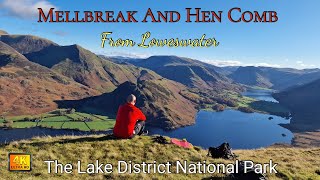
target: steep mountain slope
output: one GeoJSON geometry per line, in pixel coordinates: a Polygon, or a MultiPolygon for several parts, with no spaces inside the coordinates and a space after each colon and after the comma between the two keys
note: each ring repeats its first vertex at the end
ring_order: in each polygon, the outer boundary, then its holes
{"type": "Polygon", "coordinates": [[[301,125],[304,126],[304,125],[309,126],[316,125],[320,128],[320,98],[319,94],[320,90],[320,79],[310,83],[302,86],[296,87],[280,93],[276,94],[274,94],[274,97],[282,104],[286,106],[291,110],[293,118],[291,122],[293,124],[301,125]]]}
{"type": "Polygon", "coordinates": [[[54,46],[58,46],[57,44],[49,40],[42,38],[30,35],[11,35],[7,34],[5,35],[1,35],[0,38],[1,41],[7,44],[13,48],[17,51],[22,54],[25,54],[39,51],[47,47],[54,46]]]}
{"type": "Polygon", "coordinates": [[[91,52],[77,45],[72,45],[70,46],[52,46],[45,48],[41,51],[25,54],[26,57],[31,61],[40,64],[66,76],[71,78],[77,82],[87,86],[91,88],[99,90],[101,92],[109,92],[113,90],[120,84],[126,81],[130,81],[135,82],[139,72],[139,69],[135,67],[127,65],[119,65],[107,60],[103,60],[99,57],[91,52]]]}
{"type": "Polygon", "coordinates": [[[1,35],[0,40],[1,40],[25,56],[28,60],[49,68],[82,84],[91,88],[99,90],[101,92],[109,92],[115,89],[120,84],[126,81],[130,81],[135,82],[140,70],[138,68],[128,65],[119,65],[107,60],[103,60],[99,57],[91,52],[77,45],[65,46],[61,46],[49,40],[35,36],[25,35],[1,35]]]}
{"type": "Polygon", "coordinates": [[[272,87],[272,84],[266,76],[266,75],[260,68],[251,66],[249,67],[240,67],[232,74],[230,76],[235,82],[251,86],[256,86],[265,88],[269,88],[272,87]]]}
{"type": "Polygon", "coordinates": [[[288,68],[282,68],[260,67],[240,67],[228,77],[232,78],[236,82],[247,85],[252,86],[256,86],[266,88],[270,88],[278,90],[282,90],[309,83],[320,78],[320,69],[312,69],[300,70],[288,68]]]}
{"type": "Polygon", "coordinates": [[[273,88],[275,89],[284,90],[288,88],[293,88],[293,87],[302,85],[307,84],[314,81],[318,79],[320,79],[320,70],[318,69],[310,69],[300,70],[288,68],[283,68],[279,69],[275,68],[264,68],[264,71],[266,71],[271,82],[273,82],[273,88]]]}
{"type": "Polygon", "coordinates": [[[78,101],[65,101],[57,102],[63,107],[69,107],[73,106],[80,110],[92,109],[99,110],[106,114],[116,115],[119,105],[124,103],[127,96],[133,94],[137,96],[137,107],[140,107],[147,117],[150,125],[169,129],[194,124],[195,120],[195,116],[197,111],[196,104],[187,99],[180,94],[181,91],[186,91],[187,89],[184,85],[170,80],[165,79],[149,71],[142,71],[140,76],[136,84],[130,82],[126,82],[120,85],[117,89],[112,92],[78,101]]]}
{"type": "Polygon", "coordinates": [[[154,71],[164,77],[181,83],[189,87],[194,87],[204,89],[212,89],[210,88],[219,89],[232,89],[237,87],[236,85],[232,85],[229,79],[223,75],[217,72],[218,67],[195,60],[191,59],[174,56],[152,56],[148,58],[138,61],[131,61],[132,64],[150,69],[154,71]]]}
{"type": "Polygon", "coordinates": [[[11,115],[30,114],[37,114],[49,111],[57,108],[57,104],[53,102],[54,100],[69,99],[78,99],[99,94],[95,91],[82,85],[76,83],[70,79],[56,73],[49,69],[29,61],[21,54],[16,51],[8,45],[0,41],[0,113],[6,112],[11,115]]]}

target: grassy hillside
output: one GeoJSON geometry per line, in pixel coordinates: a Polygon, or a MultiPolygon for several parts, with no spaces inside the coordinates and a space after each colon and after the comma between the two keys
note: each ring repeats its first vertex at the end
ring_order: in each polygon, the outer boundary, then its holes
{"type": "MultiPolygon", "coordinates": [[[[194,147],[190,149],[184,149],[171,144],[164,145],[153,142],[150,136],[138,137],[132,140],[115,140],[108,136],[98,135],[100,136],[72,137],[54,137],[38,138],[31,140],[16,142],[7,145],[3,145],[0,149],[0,170],[1,178],[6,179],[69,179],[129,179],[205,179],[222,179],[226,174],[166,174],[162,175],[158,174],[119,174],[115,173],[109,174],[99,174],[91,175],[74,173],[72,174],[48,174],[46,165],[43,161],[56,159],[62,163],[72,163],[75,167],[78,160],[82,160],[82,164],[87,164],[98,160],[102,163],[111,163],[116,167],[119,160],[138,162],[153,162],[154,160],[160,163],[169,162],[173,162],[179,160],[185,160],[192,162],[206,161],[208,163],[233,163],[233,161],[218,159],[213,159],[206,156],[207,151],[198,147],[194,147]],[[28,152],[33,154],[33,171],[25,173],[9,173],[7,169],[7,154],[10,152],[28,152]]],[[[314,148],[302,149],[296,148],[265,148],[253,150],[236,150],[235,152],[240,160],[251,160],[257,163],[267,163],[271,158],[277,165],[278,174],[266,174],[270,180],[281,179],[289,179],[302,180],[309,179],[316,180],[320,177],[316,172],[320,172],[320,148],[314,148]]]]}

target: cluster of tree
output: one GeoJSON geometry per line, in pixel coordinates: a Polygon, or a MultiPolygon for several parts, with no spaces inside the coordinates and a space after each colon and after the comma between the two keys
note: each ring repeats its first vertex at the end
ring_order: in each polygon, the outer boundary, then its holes
{"type": "Polygon", "coordinates": [[[225,106],[221,104],[217,104],[213,106],[212,105],[212,109],[216,111],[221,112],[225,110],[225,106]]]}
{"type": "Polygon", "coordinates": [[[6,128],[12,128],[13,124],[13,121],[11,120],[4,120],[3,125],[4,123],[3,127],[6,128]]]}
{"type": "Polygon", "coordinates": [[[224,104],[230,107],[237,107],[238,105],[238,104],[235,100],[224,97],[214,97],[214,99],[217,103],[222,104],[224,104]]]}
{"type": "Polygon", "coordinates": [[[73,108],[70,108],[66,110],[58,110],[57,114],[60,116],[63,116],[67,114],[73,114],[77,111],[73,108]]]}
{"type": "Polygon", "coordinates": [[[242,112],[249,113],[254,113],[254,110],[252,108],[248,107],[239,107],[238,110],[242,112]]]}
{"type": "Polygon", "coordinates": [[[24,121],[37,122],[41,121],[42,119],[42,117],[36,118],[38,117],[26,117],[22,120],[24,121]]]}

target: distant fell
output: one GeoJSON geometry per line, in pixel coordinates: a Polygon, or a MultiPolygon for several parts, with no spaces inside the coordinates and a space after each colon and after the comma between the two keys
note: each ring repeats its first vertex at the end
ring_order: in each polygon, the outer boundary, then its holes
{"type": "Polygon", "coordinates": [[[254,86],[265,88],[269,88],[277,90],[283,90],[306,84],[316,80],[320,78],[320,69],[309,69],[301,70],[289,68],[284,68],[262,67],[258,67],[249,66],[245,67],[240,67],[235,71],[228,76],[236,82],[240,83],[245,85],[254,86]]]}
{"type": "Polygon", "coordinates": [[[35,36],[29,35],[1,35],[0,38],[1,41],[7,44],[22,54],[26,54],[39,51],[47,47],[53,46],[57,46],[57,44],[49,40],[35,36]]]}
{"type": "Polygon", "coordinates": [[[238,89],[237,85],[231,83],[230,79],[222,74],[217,72],[217,70],[221,71],[221,68],[196,60],[175,56],[152,56],[148,58],[140,60],[130,61],[134,65],[150,69],[154,71],[164,77],[181,83],[187,86],[192,88],[209,89],[238,89]]]}
{"type": "Polygon", "coordinates": [[[240,67],[232,74],[230,76],[235,82],[251,86],[256,86],[264,88],[271,88],[273,85],[266,76],[265,72],[263,72],[260,68],[251,66],[247,66],[249,67],[240,67]]]}

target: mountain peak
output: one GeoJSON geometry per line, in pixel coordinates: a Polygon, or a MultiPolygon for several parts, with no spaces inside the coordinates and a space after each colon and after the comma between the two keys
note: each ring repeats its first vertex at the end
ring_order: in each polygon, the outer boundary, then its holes
{"type": "Polygon", "coordinates": [[[0,36],[0,40],[5,43],[7,44],[22,54],[26,54],[39,51],[47,47],[52,46],[58,46],[57,44],[47,39],[31,35],[6,35],[8,34],[0,36]]]}
{"type": "Polygon", "coordinates": [[[8,33],[6,31],[2,30],[0,30],[0,36],[3,35],[8,35],[8,33]]]}

